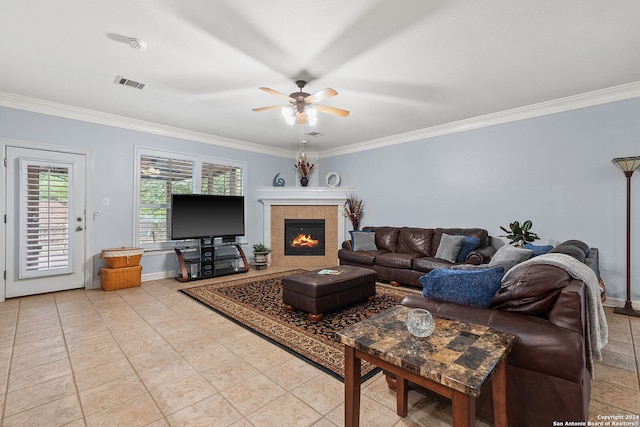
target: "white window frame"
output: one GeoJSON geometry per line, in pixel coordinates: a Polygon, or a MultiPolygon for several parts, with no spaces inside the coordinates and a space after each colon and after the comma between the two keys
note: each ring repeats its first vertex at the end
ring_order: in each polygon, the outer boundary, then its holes
{"type": "Polygon", "coordinates": [[[246,195],[247,191],[246,187],[247,177],[247,163],[243,161],[232,160],[216,157],[208,157],[181,152],[158,149],[140,146],[136,146],[134,160],[134,212],[133,245],[151,251],[173,249],[178,241],[171,241],[151,243],[141,243],[140,240],[140,179],[141,175],[140,164],[141,156],[151,156],[172,158],[192,162],[193,164],[193,177],[192,190],[194,194],[200,194],[200,190],[202,185],[202,163],[210,163],[240,168],[242,169],[242,196],[244,196],[245,210],[245,225],[247,222],[247,199],[246,195]]]}

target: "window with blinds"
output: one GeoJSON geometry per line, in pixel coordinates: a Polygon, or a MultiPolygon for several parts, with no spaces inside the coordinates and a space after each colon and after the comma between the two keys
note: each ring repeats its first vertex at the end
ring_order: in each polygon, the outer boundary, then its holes
{"type": "Polygon", "coordinates": [[[186,155],[177,154],[173,155],[140,152],[139,157],[139,199],[138,242],[141,247],[162,247],[170,241],[171,207],[171,194],[189,194],[193,193],[219,195],[244,195],[244,164],[233,164],[215,159],[191,158],[186,155]]]}
{"type": "Polygon", "coordinates": [[[232,166],[209,163],[202,163],[202,179],[201,194],[238,196],[243,195],[243,185],[242,168],[236,166],[232,166]]]}
{"type": "Polygon", "coordinates": [[[69,239],[69,194],[69,180],[70,168],[66,165],[39,164],[30,160],[22,164],[22,171],[23,193],[21,197],[20,210],[21,228],[27,237],[21,243],[20,277],[27,277],[38,276],[54,272],[61,273],[69,271],[71,267],[69,239]]]}

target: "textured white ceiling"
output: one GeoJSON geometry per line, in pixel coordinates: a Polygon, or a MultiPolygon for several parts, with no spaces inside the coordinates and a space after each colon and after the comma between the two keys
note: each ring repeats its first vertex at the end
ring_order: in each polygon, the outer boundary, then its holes
{"type": "Polygon", "coordinates": [[[308,150],[323,151],[604,89],[640,82],[640,2],[636,0],[506,0],[502,1],[352,0],[156,0],[3,0],[0,9],[0,92],[293,151],[299,144],[299,128],[286,125],[277,110],[252,113],[251,108],[281,104],[281,99],[257,89],[263,85],[287,94],[298,90],[293,82],[301,77],[310,81],[305,91],[312,93],[330,86],[340,93],[322,104],[352,111],[346,119],[320,113],[318,125],[304,130],[321,132],[323,136],[309,139],[308,150]],[[143,91],[113,84],[118,75],[146,83],[143,91]],[[140,38],[149,45],[145,52],[134,50],[125,41],[130,37],[140,38]]]}

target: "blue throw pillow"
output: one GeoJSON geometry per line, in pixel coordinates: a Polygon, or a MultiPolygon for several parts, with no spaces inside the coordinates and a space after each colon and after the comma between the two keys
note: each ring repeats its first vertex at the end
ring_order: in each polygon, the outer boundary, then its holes
{"type": "Polygon", "coordinates": [[[469,253],[474,250],[478,247],[480,243],[480,239],[478,238],[468,236],[464,236],[461,246],[460,250],[457,256],[456,262],[464,262],[469,253]]]}
{"type": "Polygon", "coordinates": [[[423,286],[423,296],[437,300],[441,300],[465,305],[488,308],[492,300],[494,295],[501,286],[501,280],[504,274],[504,269],[501,265],[493,268],[469,270],[452,270],[441,268],[435,269],[418,279],[423,286]]]}
{"type": "Polygon", "coordinates": [[[526,243],[523,247],[524,249],[528,249],[533,251],[532,257],[533,257],[545,254],[549,252],[553,247],[552,245],[540,246],[534,245],[530,243],[526,243]]]}

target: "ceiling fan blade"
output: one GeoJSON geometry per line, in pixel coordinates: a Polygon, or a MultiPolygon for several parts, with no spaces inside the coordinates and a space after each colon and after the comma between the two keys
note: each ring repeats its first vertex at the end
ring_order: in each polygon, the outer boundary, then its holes
{"type": "Polygon", "coordinates": [[[294,102],[295,103],[294,99],[287,95],[267,87],[260,87],[259,89],[271,94],[278,96],[290,102],[294,102]]]}
{"type": "Polygon", "coordinates": [[[262,111],[263,111],[275,109],[280,109],[284,107],[282,106],[277,106],[278,105],[274,106],[262,107],[257,108],[253,108],[252,111],[257,111],[255,112],[262,111]]]}
{"type": "Polygon", "coordinates": [[[349,111],[333,107],[326,106],[320,105],[316,105],[315,107],[318,111],[342,117],[347,117],[350,113],[349,111]]]}
{"type": "Polygon", "coordinates": [[[298,124],[302,124],[307,123],[307,116],[306,112],[301,112],[303,113],[298,112],[297,114],[296,112],[296,123],[298,124]]]}
{"type": "Polygon", "coordinates": [[[304,98],[305,103],[316,103],[334,96],[338,95],[338,92],[333,89],[329,88],[327,88],[308,96],[304,98]]]}

